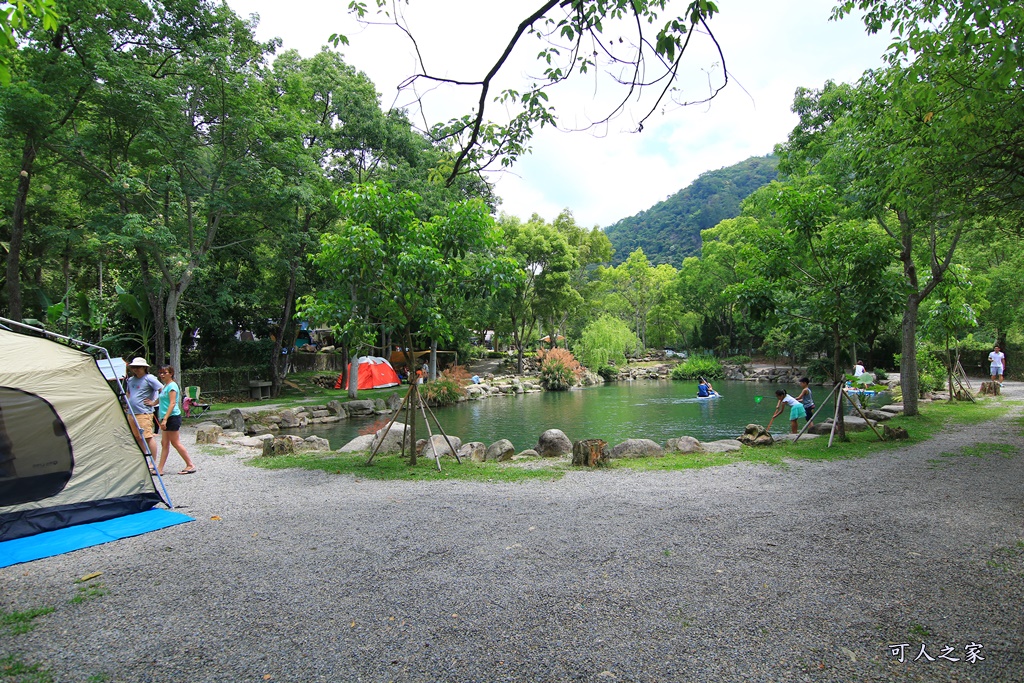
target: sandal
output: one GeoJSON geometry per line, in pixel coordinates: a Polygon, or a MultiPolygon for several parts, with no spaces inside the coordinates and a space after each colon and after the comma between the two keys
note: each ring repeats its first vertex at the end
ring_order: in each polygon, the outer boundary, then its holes
{"type": "Polygon", "coordinates": [[[189,469],[185,469],[181,471],[177,474],[182,475],[192,474],[197,472],[197,469],[193,468],[189,469]]]}

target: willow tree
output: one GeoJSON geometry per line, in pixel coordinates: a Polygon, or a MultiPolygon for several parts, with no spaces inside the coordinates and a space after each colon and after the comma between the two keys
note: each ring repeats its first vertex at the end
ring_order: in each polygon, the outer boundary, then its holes
{"type": "MultiPolygon", "coordinates": [[[[333,196],[344,221],[339,227],[322,235],[319,250],[310,257],[325,286],[300,300],[300,312],[338,328],[363,326],[372,319],[402,335],[408,367],[413,368],[414,333],[427,339],[448,337],[452,324],[449,314],[461,300],[503,287],[514,274],[514,262],[495,254],[501,238],[485,203],[478,199],[449,203],[444,213],[427,220],[416,217],[421,198],[410,191],[396,191],[384,182],[356,185],[333,196]]],[[[416,444],[415,420],[410,420],[410,443],[416,444]]],[[[410,464],[416,465],[416,453],[413,447],[410,464]]]]}

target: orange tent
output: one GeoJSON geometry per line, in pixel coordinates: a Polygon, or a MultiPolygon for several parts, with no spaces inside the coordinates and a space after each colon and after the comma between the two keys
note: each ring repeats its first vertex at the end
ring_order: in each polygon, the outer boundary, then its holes
{"type": "MultiPolygon", "coordinates": [[[[396,386],[400,384],[400,379],[388,360],[380,357],[360,357],[358,361],[358,389],[361,390],[396,386]]],[[[335,386],[336,390],[342,388],[343,375],[339,375],[335,386]]],[[[351,372],[351,364],[349,364],[346,374],[351,372]]]]}

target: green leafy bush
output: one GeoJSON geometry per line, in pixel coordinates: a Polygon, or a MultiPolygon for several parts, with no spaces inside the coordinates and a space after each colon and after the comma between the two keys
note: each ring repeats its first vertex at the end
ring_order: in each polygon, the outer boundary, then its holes
{"type": "Polygon", "coordinates": [[[939,391],[946,387],[947,377],[947,371],[944,365],[933,353],[923,352],[918,352],[919,392],[926,392],[939,391]]]}
{"type": "Polygon", "coordinates": [[[422,386],[420,392],[431,406],[446,406],[455,404],[466,394],[465,385],[469,378],[468,373],[462,365],[454,365],[442,371],[440,375],[433,381],[422,386]]]}
{"type": "Polygon", "coordinates": [[[736,355],[723,359],[722,363],[726,365],[746,365],[751,363],[753,359],[749,356],[743,355],[736,355]]]}
{"type": "Polygon", "coordinates": [[[682,364],[675,367],[670,374],[671,378],[677,380],[695,380],[701,377],[712,379],[722,378],[724,375],[724,369],[722,365],[716,358],[708,356],[693,356],[682,364]]]}
{"type": "Polygon", "coordinates": [[[612,381],[617,379],[619,370],[614,366],[606,365],[597,369],[596,373],[606,381],[612,381]]]}
{"type": "MultiPolygon", "coordinates": [[[[941,390],[946,387],[947,372],[945,367],[933,352],[919,350],[917,356],[919,392],[923,393],[941,390]]],[[[895,361],[899,365],[901,358],[901,354],[896,354],[895,361]]]]}
{"type": "Polygon", "coordinates": [[[537,353],[540,364],[540,380],[543,387],[549,390],[565,390],[576,384],[583,373],[583,368],[570,351],[560,348],[556,348],[545,351],[540,349],[537,353]]]}
{"type": "Polygon", "coordinates": [[[833,363],[832,358],[816,358],[809,361],[807,365],[807,371],[808,377],[814,381],[827,383],[831,385],[833,381],[833,363]]]}

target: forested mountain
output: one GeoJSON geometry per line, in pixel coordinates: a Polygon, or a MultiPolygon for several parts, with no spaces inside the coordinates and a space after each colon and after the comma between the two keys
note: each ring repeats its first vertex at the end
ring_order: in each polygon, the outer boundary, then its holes
{"type": "Polygon", "coordinates": [[[753,157],[732,166],[704,173],[687,187],[649,209],[621,220],[604,229],[614,249],[613,264],[620,264],[640,246],[652,264],[670,264],[678,267],[684,257],[700,255],[701,245],[700,231],[713,227],[722,220],[739,216],[741,201],[760,187],[777,178],[777,157],[769,156],[753,157]]]}

